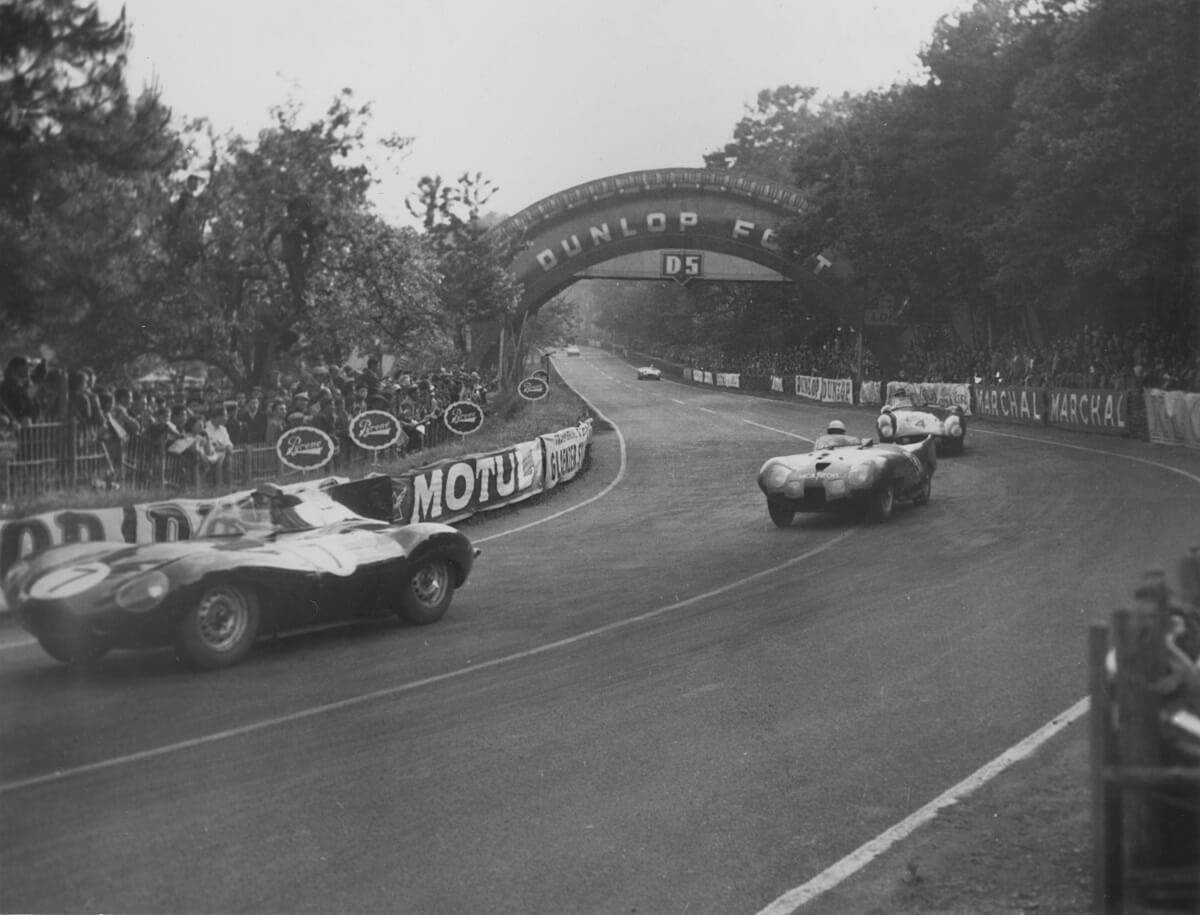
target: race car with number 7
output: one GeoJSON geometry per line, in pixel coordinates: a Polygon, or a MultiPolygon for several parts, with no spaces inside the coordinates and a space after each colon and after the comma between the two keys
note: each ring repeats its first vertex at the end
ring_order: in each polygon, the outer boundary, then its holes
{"type": "Polygon", "coordinates": [[[32,634],[51,657],[68,664],[94,663],[112,649],[146,649],[173,646],[181,658],[200,669],[229,668],[243,659],[258,636],[356,618],[395,615],[408,624],[433,624],[445,614],[455,590],[465,583],[478,553],[467,537],[451,526],[429,523],[402,525],[368,517],[351,508],[375,506],[379,517],[387,516],[391,507],[390,478],[376,477],[319,490],[286,490],[270,484],[215,505],[203,519],[194,539],[155,543],[83,542],[56,546],[16,563],[3,578],[4,594],[20,625],[32,634]],[[374,487],[388,487],[388,493],[367,492],[374,487]]]}

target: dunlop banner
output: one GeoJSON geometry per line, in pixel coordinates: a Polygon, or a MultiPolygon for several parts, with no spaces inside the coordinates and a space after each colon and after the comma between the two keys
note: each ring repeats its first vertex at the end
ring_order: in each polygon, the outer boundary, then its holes
{"type": "Polygon", "coordinates": [[[1041,425],[1045,423],[1043,401],[1043,393],[1042,389],[1020,386],[998,386],[976,385],[974,389],[974,412],[979,416],[1021,423],[1041,425]]]}
{"type": "Polygon", "coordinates": [[[1079,390],[1050,388],[1047,392],[1048,405],[1047,420],[1051,425],[1122,435],[1127,433],[1127,411],[1128,391],[1079,390]]]}
{"type": "Polygon", "coordinates": [[[823,402],[851,404],[853,400],[853,383],[851,378],[833,379],[815,376],[795,375],[794,380],[796,396],[803,397],[823,402]]]}
{"type": "Polygon", "coordinates": [[[592,423],[590,419],[575,427],[547,435],[539,436],[544,457],[544,489],[551,489],[560,482],[572,479],[582,466],[590,440],[592,431],[592,423]]]}
{"type": "Polygon", "coordinates": [[[465,518],[477,512],[493,509],[533,496],[542,490],[543,478],[540,442],[536,440],[518,444],[500,451],[448,459],[392,478],[396,490],[394,500],[400,516],[395,519],[406,524],[433,521],[445,522],[465,518]]]}
{"type": "Polygon", "coordinates": [[[1180,391],[1168,391],[1160,389],[1148,389],[1144,392],[1150,441],[1157,444],[1178,445],[1200,449],[1200,393],[1187,393],[1180,391]]]}

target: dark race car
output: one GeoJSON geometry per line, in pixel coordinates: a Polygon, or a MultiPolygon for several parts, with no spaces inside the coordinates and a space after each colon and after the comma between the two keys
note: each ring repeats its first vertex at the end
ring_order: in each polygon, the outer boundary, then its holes
{"type": "Polygon", "coordinates": [[[926,503],[930,500],[932,479],[936,468],[936,454],[933,437],[928,436],[918,442],[904,445],[867,442],[826,448],[818,447],[813,452],[770,458],[758,473],[758,484],[766,496],[769,516],[778,527],[789,527],[796,512],[825,512],[856,508],[864,509],[873,520],[883,521],[890,517],[896,502],[926,503]]]}
{"type": "MultiPolygon", "coordinates": [[[[181,657],[202,669],[227,667],[241,661],[257,636],[346,619],[394,614],[410,624],[434,623],[444,615],[455,589],[465,583],[477,554],[467,537],[448,525],[430,523],[399,525],[365,517],[335,498],[341,488],[288,492],[271,485],[216,505],[205,517],[194,539],[160,543],[82,542],[55,547],[18,562],[3,579],[5,596],[19,623],[35,637],[50,656],[65,663],[93,662],[114,648],[145,649],[174,645],[181,657]]],[[[359,503],[366,501],[356,483],[344,488],[359,503]]]]}
{"type": "Polygon", "coordinates": [[[651,365],[636,368],[636,374],[637,380],[650,380],[657,381],[661,380],[661,370],[655,366],[651,365]]]}

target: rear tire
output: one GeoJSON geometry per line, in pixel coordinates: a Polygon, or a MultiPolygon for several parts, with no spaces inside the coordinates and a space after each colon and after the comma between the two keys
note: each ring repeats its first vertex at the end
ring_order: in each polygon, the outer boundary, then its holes
{"type": "Polygon", "coordinates": [[[786,528],[790,526],[794,518],[795,512],[793,509],[784,503],[772,500],[768,500],[767,505],[770,518],[777,527],[786,528]]]}
{"type": "Polygon", "coordinates": [[[195,603],[184,613],[178,636],[178,650],[182,657],[195,667],[206,670],[230,667],[241,661],[249,651],[257,635],[259,619],[259,605],[256,593],[251,589],[240,585],[218,584],[206,589],[195,603]]]}
{"type": "Polygon", "coordinates": [[[447,560],[428,558],[419,562],[405,581],[400,594],[397,613],[402,620],[412,625],[425,625],[436,622],[443,617],[452,599],[454,590],[454,577],[451,565],[447,560]]]}
{"type": "Polygon", "coordinates": [[[879,522],[886,521],[891,517],[895,503],[895,491],[896,485],[894,480],[889,480],[881,485],[875,492],[868,508],[869,517],[874,521],[879,522]]]}

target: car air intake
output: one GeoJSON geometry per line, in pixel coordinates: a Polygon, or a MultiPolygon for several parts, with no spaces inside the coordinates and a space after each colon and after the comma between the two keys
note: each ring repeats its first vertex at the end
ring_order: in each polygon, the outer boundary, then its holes
{"type": "Polygon", "coordinates": [[[820,461],[816,463],[815,467],[817,471],[822,471],[829,467],[831,461],[820,461]]]}

